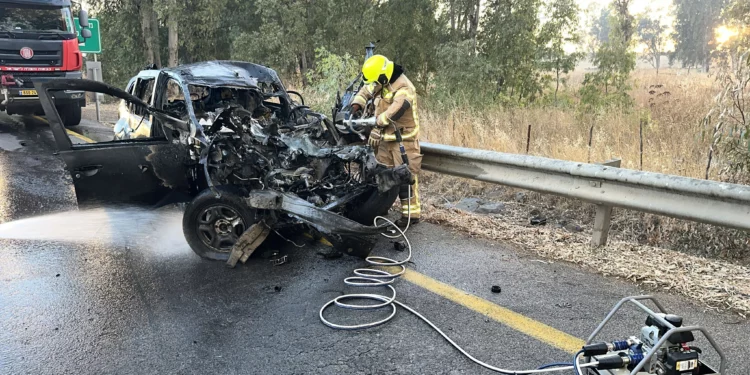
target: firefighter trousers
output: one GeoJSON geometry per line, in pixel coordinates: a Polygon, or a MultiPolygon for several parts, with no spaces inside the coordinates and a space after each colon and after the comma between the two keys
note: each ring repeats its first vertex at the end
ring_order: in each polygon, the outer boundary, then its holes
{"type": "MultiPolygon", "coordinates": [[[[401,201],[402,217],[410,217],[418,220],[421,215],[421,205],[420,201],[418,175],[421,171],[422,156],[418,140],[404,140],[403,143],[409,163],[409,168],[413,177],[413,184],[401,186],[399,190],[399,197],[401,201]]],[[[377,151],[376,157],[379,162],[390,167],[394,167],[403,164],[398,141],[381,141],[377,151]]]]}

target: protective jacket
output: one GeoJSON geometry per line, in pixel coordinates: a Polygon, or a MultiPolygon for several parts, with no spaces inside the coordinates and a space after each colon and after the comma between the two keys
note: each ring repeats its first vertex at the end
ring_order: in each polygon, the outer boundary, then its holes
{"type": "Polygon", "coordinates": [[[400,130],[404,142],[418,140],[419,128],[419,123],[417,111],[417,102],[416,91],[413,84],[404,74],[400,74],[393,82],[383,85],[375,83],[364,86],[355,96],[352,103],[359,104],[361,108],[365,108],[368,101],[374,98],[375,112],[379,126],[384,128],[382,140],[388,142],[392,142],[396,140],[391,124],[395,123],[400,130]]]}

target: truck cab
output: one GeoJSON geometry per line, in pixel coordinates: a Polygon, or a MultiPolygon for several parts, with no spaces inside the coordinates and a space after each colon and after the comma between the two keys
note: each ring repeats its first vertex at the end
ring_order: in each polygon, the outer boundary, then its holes
{"type": "MultiPolygon", "coordinates": [[[[71,0],[0,0],[0,109],[10,114],[36,114],[40,115],[44,114],[34,83],[63,78],[78,79],[82,77],[81,68],[84,60],[78,46],[79,42],[70,8],[71,0]]],[[[85,105],[85,97],[82,91],[63,91],[55,94],[54,100],[65,126],[79,125],[81,118],[81,107],[85,105]]],[[[84,28],[88,24],[86,12],[81,11],[80,18],[84,28]]],[[[90,36],[90,30],[84,30],[83,37],[90,36]]]]}

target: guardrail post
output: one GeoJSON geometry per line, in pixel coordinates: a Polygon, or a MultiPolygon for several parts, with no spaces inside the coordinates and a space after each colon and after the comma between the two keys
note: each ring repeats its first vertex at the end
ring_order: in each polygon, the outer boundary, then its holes
{"type": "MultiPolygon", "coordinates": [[[[612,206],[604,205],[596,205],[596,211],[591,245],[594,247],[598,247],[606,245],[608,238],[608,234],[610,227],[611,220],[612,206]]],[[[621,159],[615,159],[599,164],[607,166],[615,167],[619,168],[621,165],[621,159]]]]}

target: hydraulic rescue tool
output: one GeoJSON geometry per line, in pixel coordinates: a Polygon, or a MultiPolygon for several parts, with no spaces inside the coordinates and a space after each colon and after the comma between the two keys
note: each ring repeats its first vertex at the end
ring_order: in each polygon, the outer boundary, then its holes
{"type": "Polygon", "coordinates": [[[578,369],[579,357],[585,358],[584,362],[597,362],[596,368],[600,374],[613,375],[699,375],[726,374],[726,360],[722,351],[705,328],[698,326],[685,326],[681,316],[666,313],[665,310],[657,300],[650,296],[627,297],[618,303],[592,334],[573,362],[578,369]],[[610,342],[593,342],[597,335],[623,305],[628,301],[647,313],[647,317],[639,335],[610,342]],[[703,351],[692,343],[696,340],[693,332],[701,332],[708,341],[720,358],[719,372],[702,361],[701,356],[703,351]],[[655,312],[647,307],[641,301],[650,300],[660,312],[655,312]]]}
{"type": "MultiPolygon", "coordinates": [[[[364,132],[365,130],[376,126],[376,117],[369,117],[371,118],[357,119],[346,119],[338,120],[336,126],[344,133],[350,132],[358,134],[362,140],[366,139],[364,132]]],[[[400,131],[395,124],[392,124],[394,130],[394,134],[399,145],[399,149],[402,159],[403,164],[408,165],[409,161],[405,149],[402,136],[400,131]]]]}

